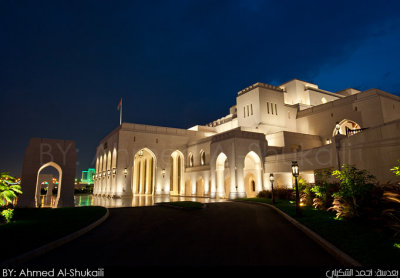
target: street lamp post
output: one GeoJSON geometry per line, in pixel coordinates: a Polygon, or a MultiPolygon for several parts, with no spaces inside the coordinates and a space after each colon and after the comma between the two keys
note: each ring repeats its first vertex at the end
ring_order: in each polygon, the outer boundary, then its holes
{"type": "Polygon", "coordinates": [[[271,190],[272,204],[275,204],[274,193],[273,185],[274,181],[274,177],[273,173],[271,173],[269,178],[271,183],[271,190]]]}
{"type": "Polygon", "coordinates": [[[296,216],[299,217],[301,216],[300,201],[298,185],[297,177],[299,176],[299,167],[297,161],[292,161],[292,174],[295,179],[296,195],[296,216]]]}

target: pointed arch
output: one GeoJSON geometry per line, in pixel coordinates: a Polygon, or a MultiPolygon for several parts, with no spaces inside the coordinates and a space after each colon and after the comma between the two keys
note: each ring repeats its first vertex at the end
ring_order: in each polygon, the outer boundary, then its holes
{"type": "Polygon", "coordinates": [[[193,153],[192,155],[191,151],[188,156],[188,165],[189,167],[193,167],[194,165],[193,153]]]}
{"type": "Polygon", "coordinates": [[[185,186],[183,173],[184,175],[184,157],[182,152],[178,150],[176,150],[171,154],[170,165],[170,194],[173,195],[178,195],[183,194],[183,193],[185,186]]]}
{"type": "Polygon", "coordinates": [[[56,169],[58,172],[59,177],[58,178],[58,187],[57,196],[54,205],[54,207],[57,207],[60,198],[61,190],[62,183],[61,185],[62,177],[62,169],[58,163],[52,161],[42,165],[38,170],[36,174],[36,187],[35,202],[38,207],[40,204],[40,192],[41,186],[40,188],[39,180],[40,172],[44,169],[48,167],[52,167],[56,169]]]}
{"type": "Polygon", "coordinates": [[[333,130],[332,136],[334,136],[338,134],[347,135],[349,129],[350,130],[360,130],[361,128],[361,126],[357,123],[354,121],[346,119],[344,119],[341,121],[336,123],[336,124],[333,130]]]}
{"type": "Polygon", "coordinates": [[[255,197],[258,192],[262,190],[262,162],[258,154],[257,155],[254,151],[250,151],[245,157],[244,162],[243,174],[246,194],[249,197],[255,197]]]}
{"type": "Polygon", "coordinates": [[[204,150],[201,150],[200,153],[200,165],[202,166],[206,164],[206,156],[204,150]]]}
{"type": "Polygon", "coordinates": [[[153,195],[155,191],[156,177],[155,172],[156,174],[156,167],[157,163],[156,160],[156,156],[153,151],[148,148],[142,148],[136,152],[134,156],[132,184],[132,190],[133,194],[148,194],[153,195]]]}

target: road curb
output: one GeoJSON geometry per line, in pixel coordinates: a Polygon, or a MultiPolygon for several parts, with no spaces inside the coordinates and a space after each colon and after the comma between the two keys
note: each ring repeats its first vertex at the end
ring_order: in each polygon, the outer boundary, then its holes
{"type": "Polygon", "coordinates": [[[357,261],[345,253],[329,242],[313,231],[296,220],[278,208],[272,205],[264,203],[257,202],[243,201],[234,201],[239,202],[255,204],[261,205],[269,207],[273,209],[281,215],[296,227],[317,243],[322,247],[329,253],[345,265],[357,267],[363,266],[357,261]]]}
{"type": "Polygon", "coordinates": [[[28,261],[34,258],[42,255],[50,251],[71,241],[83,235],[98,226],[106,220],[109,216],[109,212],[108,208],[104,208],[106,209],[106,214],[99,219],[85,227],[79,230],[61,238],[44,245],[40,247],[13,258],[7,260],[0,263],[0,267],[18,265],[28,261]]]}

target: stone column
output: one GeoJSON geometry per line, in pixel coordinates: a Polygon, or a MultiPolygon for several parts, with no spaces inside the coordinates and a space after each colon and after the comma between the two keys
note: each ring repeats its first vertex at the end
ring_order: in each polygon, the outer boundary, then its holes
{"type": "Polygon", "coordinates": [[[263,185],[262,170],[260,169],[256,169],[255,172],[256,172],[255,174],[256,190],[257,194],[259,192],[263,189],[263,185]]]}
{"type": "Polygon", "coordinates": [[[149,194],[151,182],[151,177],[150,173],[151,173],[150,169],[151,165],[150,160],[148,157],[145,161],[146,165],[146,172],[145,176],[146,174],[145,183],[145,189],[144,193],[147,194],[149,194]]]}
{"type": "Polygon", "coordinates": [[[222,198],[225,197],[224,182],[225,182],[224,171],[223,169],[218,169],[220,170],[216,170],[217,180],[217,196],[222,198]]]}

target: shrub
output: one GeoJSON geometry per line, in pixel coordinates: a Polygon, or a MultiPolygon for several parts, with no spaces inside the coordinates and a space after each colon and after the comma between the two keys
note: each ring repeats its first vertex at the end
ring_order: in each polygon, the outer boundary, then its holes
{"type": "Polygon", "coordinates": [[[385,186],[382,197],[382,201],[384,208],[382,212],[382,215],[386,221],[386,225],[390,228],[395,231],[395,236],[400,236],[400,186],[396,185],[392,186],[385,186]]]}
{"type": "Polygon", "coordinates": [[[335,197],[333,202],[332,205],[334,205],[327,210],[332,210],[336,211],[336,218],[344,217],[345,218],[351,218],[355,216],[354,211],[349,203],[344,199],[339,197],[335,197]]]}
{"type": "Polygon", "coordinates": [[[3,219],[2,219],[3,221],[1,222],[5,223],[9,223],[11,220],[13,216],[14,210],[15,209],[11,209],[10,208],[6,209],[5,208],[2,212],[1,210],[1,215],[3,219]]]}
{"type": "MultiPolygon", "coordinates": [[[[338,201],[342,204],[349,205],[350,207],[350,211],[344,210],[346,211],[342,212],[343,217],[352,217],[360,215],[360,206],[368,197],[373,187],[374,177],[365,170],[360,170],[352,166],[347,165],[343,165],[342,170],[337,170],[333,171],[332,175],[336,177],[340,180],[339,191],[331,195],[338,201]]],[[[334,205],[332,209],[337,211],[338,205],[334,205]]]]}
{"type": "Polygon", "coordinates": [[[323,169],[321,170],[315,170],[315,176],[316,180],[314,186],[312,186],[311,190],[314,194],[313,205],[316,208],[324,210],[328,209],[334,200],[332,194],[338,191],[339,185],[335,183],[329,182],[332,176],[332,171],[329,169],[323,169]]]}
{"type": "Polygon", "coordinates": [[[300,202],[308,206],[311,206],[313,203],[313,199],[314,195],[312,191],[311,192],[312,185],[311,185],[304,180],[305,179],[300,178],[298,181],[299,190],[300,198],[300,202]]]}
{"type": "Polygon", "coordinates": [[[272,193],[271,191],[263,190],[261,191],[257,194],[258,199],[259,198],[272,198],[272,193]]]}
{"type": "Polygon", "coordinates": [[[391,169],[390,169],[395,175],[400,176],[400,160],[397,161],[399,165],[397,166],[395,166],[391,169]]]}
{"type": "Polygon", "coordinates": [[[276,188],[278,189],[274,189],[274,194],[275,198],[283,200],[294,200],[294,194],[293,196],[294,191],[293,189],[287,188],[276,188]]]}
{"type": "MultiPolygon", "coordinates": [[[[274,195],[275,199],[288,200],[293,200],[294,198],[292,197],[293,191],[293,189],[287,188],[277,188],[275,189],[274,190],[274,195]]],[[[257,195],[258,198],[272,198],[272,192],[269,190],[261,190],[257,195]]]]}

